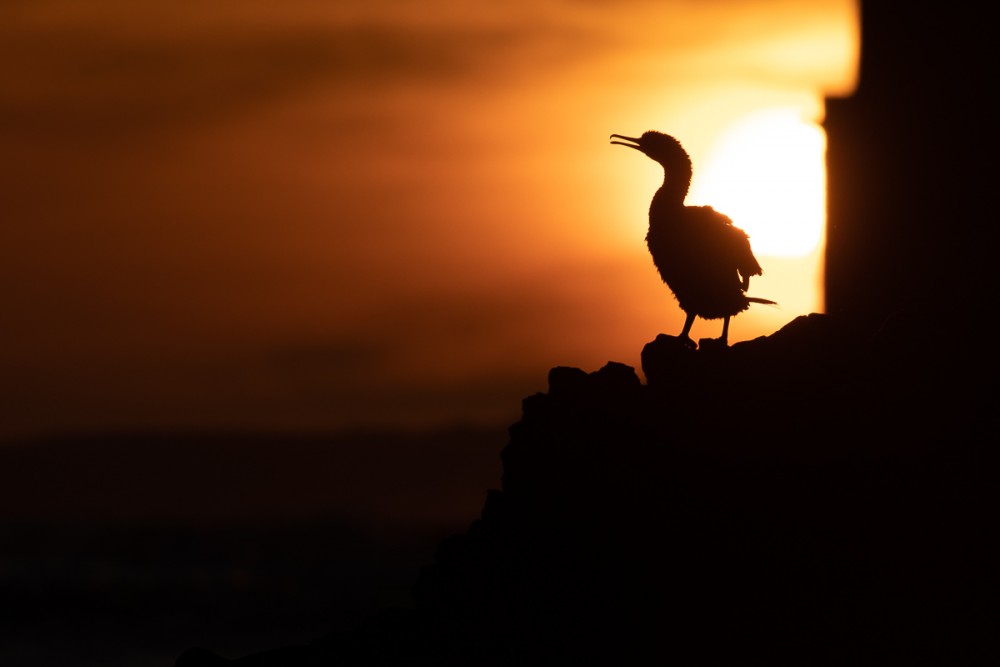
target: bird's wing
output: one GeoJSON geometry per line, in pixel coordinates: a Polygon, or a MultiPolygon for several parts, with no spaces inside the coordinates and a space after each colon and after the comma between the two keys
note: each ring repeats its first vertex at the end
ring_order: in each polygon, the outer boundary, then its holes
{"type": "Polygon", "coordinates": [[[716,275],[729,274],[745,283],[752,276],[762,274],[762,270],[752,251],[748,235],[741,229],[735,226],[730,218],[708,206],[688,207],[686,218],[692,250],[702,257],[708,271],[716,275]]]}
{"type": "Polygon", "coordinates": [[[762,275],[762,268],[753,253],[751,247],[748,236],[741,230],[737,230],[741,233],[741,238],[734,238],[733,245],[736,256],[736,266],[739,273],[743,279],[745,285],[748,283],[750,276],[755,276],[762,275]]]}

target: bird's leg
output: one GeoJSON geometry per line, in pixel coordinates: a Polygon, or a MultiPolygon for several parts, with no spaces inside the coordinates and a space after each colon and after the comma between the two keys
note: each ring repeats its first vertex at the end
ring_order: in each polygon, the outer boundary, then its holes
{"type": "Polygon", "coordinates": [[[679,338],[684,345],[696,349],[697,345],[690,337],[690,330],[694,321],[695,317],[694,313],[686,313],[686,319],[681,333],[679,338]]]}
{"type": "Polygon", "coordinates": [[[719,340],[723,347],[728,347],[728,333],[730,318],[730,316],[725,316],[723,324],[722,334],[719,340]]]}

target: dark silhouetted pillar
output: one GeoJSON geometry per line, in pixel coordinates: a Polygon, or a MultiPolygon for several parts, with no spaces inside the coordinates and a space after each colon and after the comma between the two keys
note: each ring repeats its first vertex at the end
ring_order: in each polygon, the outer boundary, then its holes
{"type": "Polygon", "coordinates": [[[1000,221],[995,202],[997,147],[991,90],[995,83],[995,30],[980,7],[970,3],[916,4],[865,2],[861,5],[862,44],[859,88],[850,98],[827,100],[829,214],[826,279],[826,311],[872,324],[903,308],[941,321],[927,327],[948,327],[939,333],[948,337],[960,326],[983,327],[995,301],[994,274],[996,229],[1000,221]]]}

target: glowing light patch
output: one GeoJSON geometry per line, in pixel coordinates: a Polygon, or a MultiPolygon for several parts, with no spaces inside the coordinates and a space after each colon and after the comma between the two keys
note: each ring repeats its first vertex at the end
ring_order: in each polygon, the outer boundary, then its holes
{"type": "Polygon", "coordinates": [[[729,217],[750,235],[756,255],[803,256],[814,250],[822,242],[825,219],[826,180],[825,175],[825,134],[817,124],[804,119],[801,111],[793,108],[779,108],[758,112],[743,118],[722,134],[701,165],[695,157],[694,180],[688,204],[708,204],[729,217]]]}

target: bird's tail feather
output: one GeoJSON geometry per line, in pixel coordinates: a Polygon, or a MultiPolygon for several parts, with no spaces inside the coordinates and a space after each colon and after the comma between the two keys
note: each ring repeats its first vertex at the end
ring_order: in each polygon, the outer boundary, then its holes
{"type": "Polygon", "coordinates": [[[770,300],[761,298],[753,297],[746,297],[747,301],[754,303],[769,305],[777,305],[777,302],[770,300]]]}

